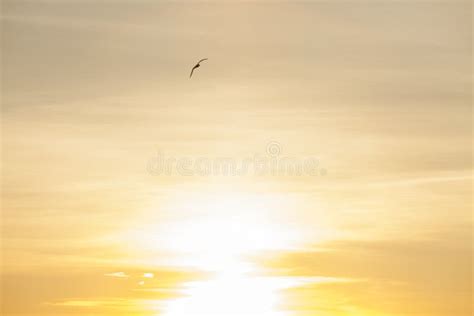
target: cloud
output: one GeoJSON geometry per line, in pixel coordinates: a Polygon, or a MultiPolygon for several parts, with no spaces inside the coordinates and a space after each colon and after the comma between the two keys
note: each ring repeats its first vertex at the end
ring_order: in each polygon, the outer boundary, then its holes
{"type": "Polygon", "coordinates": [[[122,314],[122,312],[143,312],[151,309],[151,307],[156,305],[156,300],[112,297],[113,298],[101,298],[97,299],[87,298],[75,298],[53,301],[44,303],[43,305],[58,308],[68,308],[65,310],[75,309],[79,310],[84,309],[92,309],[96,311],[106,312],[111,311],[116,311],[122,314]]]}
{"type": "Polygon", "coordinates": [[[374,186],[386,187],[397,186],[412,186],[428,184],[449,182],[468,181],[472,181],[473,177],[472,172],[470,171],[466,174],[451,175],[441,176],[428,176],[422,177],[402,178],[394,180],[383,181],[372,184],[374,186]]]}
{"type": "Polygon", "coordinates": [[[103,275],[110,277],[124,278],[128,278],[130,276],[128,275],[123,272],[114,272],[112,273],[107,273],[103,275]]]}
{"type": "Polygon", "coordinates": [[[321,276],[329,282],[313,282],[287,290],[288,308],[292,310],[310,310],[324,315],[329,310],[337,314],[349,310],[363,314],[369,314],[374,311],[379,315],[470,315],[471,305],[471,292],[472,268],[470,233],[468,228],[464,227],[454,230],[436,233],[416,240],[345,240],[329,242],[316,248],[297,251],[282,252],[278,255],[269,255],[264,264],[270,273],[274,275],[309,279],[321,276]]]}

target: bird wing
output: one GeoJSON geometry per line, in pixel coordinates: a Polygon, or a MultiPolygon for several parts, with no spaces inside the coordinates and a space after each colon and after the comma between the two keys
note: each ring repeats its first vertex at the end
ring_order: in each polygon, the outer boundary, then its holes
{"type": "Polygon", "coordinates": [[[195,68],[196,70],[197,66],[194,66],[192,69],[189,77],[191,78],[194,70],[195,68]]]}
{"type": "Polygon", "coordinates": [[[203,61],[208,60],[208,58],[203,58],[205,59],[201,59],[198,63],[198,64],[203,61]]]}

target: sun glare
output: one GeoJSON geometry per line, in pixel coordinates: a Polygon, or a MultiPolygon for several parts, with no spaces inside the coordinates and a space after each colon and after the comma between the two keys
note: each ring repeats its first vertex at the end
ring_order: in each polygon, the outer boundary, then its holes
{"type": "Polygon", "coordinates": [[[292,230],[278,222],[274,216],[285,203],[274,198],[242,193],[226,193],[220,192],[217,196],[213,194],[199,194],[191,195],[185,199],[175,199],[167,206],[176,216],[164,226],[144,233],[142,241],[149,247],[155,245],[166,246],[169,251],[177,255],[172,265],[190,267],[209,272],[211,276],[205,280],[183,283],[180,287],[180,297],[166,301],[161,309],[166,316],[187,316],[191,315],[208,316],[218,315],[247,316],[282,316],[287,314],[277,310],[280,302],[279,290],[292,286],[295,281],[277,278],[259,276],[259,268],[253,263],[246,260],[246,256],[256,254],[266,250],[287,249],[295,246],[302,239],[298,232],[292,230]],[[185,212],[186,216],[177,216],[185,212]]]}
{"type": "Polygon", "coordinates": [[[164,313],[165,316],[186,316],[190,315],[209,316],[219,315],[246,316],[282,316],[287,314],[278,311],[278,306],[279,298],[278,291],[281,285],[277,284],[269,279],[252,277],[238,271],[227,271],[227,273],[219,274],[214,278],[208,281],[192,282],[185,284],[182,293],[183,297],[169,301],[165,304],[164,313]]]}
{"type": "MultiPolygon", "coordinates": [[[[241,192],[201,192],[188,195],[184,198],[176,197],[167,202],[166,208],[168,211],[167,220],[161,220],[159,225],[154,225],[153,221],[128,235],[126,239],[131,240],[145,250],[153,251],[159,248],[176,255],[176,260],[171,260],[173,265],[194,267],[210,271],[218,271],[227,267],[239,257],[256,253],[260,251],[289,249],[301,243],[303,239],[302,230],[296,230],[284,225],[278,215],[282,208],[288,209],[289,202],[270,196],[265,197],[241,192]]],[[[152,207],[149,212],[151,219],[153,215],[152,207]]]]}

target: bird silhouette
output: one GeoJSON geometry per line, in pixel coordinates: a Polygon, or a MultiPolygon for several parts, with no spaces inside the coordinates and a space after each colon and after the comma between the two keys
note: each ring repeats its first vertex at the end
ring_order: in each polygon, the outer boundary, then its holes
{"type": "Polygon", "coordinates": [[[192,68],[189,78],[191,78],[195,69],[199,67],[200,67],[200,63],[203,61],[207,60],[209,58],[205,58],[200,60],[199,60],[197,64],[192,68]]]}

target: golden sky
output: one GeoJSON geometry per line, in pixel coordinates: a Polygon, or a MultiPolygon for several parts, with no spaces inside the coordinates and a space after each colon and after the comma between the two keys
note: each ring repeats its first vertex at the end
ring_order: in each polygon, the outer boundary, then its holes
{"type": "Polygon", "coordinates": [[[467,316],[472,314],[472,113],[471,102],[472,10],[470,1],[250,1],[106,1],[72,0],[30,1],[2,0],[2,206],[1,315],[44,316],[100,315],[169,316],[467,316]],[[318,159],[316,174],[258,174],[249,170],[237,175],[159,174],[151,169],[158,155],[179,159],[214,161],[223,157],[239,163],[249,157],[318,159]],[[189,69],[201,58],[207,59],[189,80],[189,69]]]}

